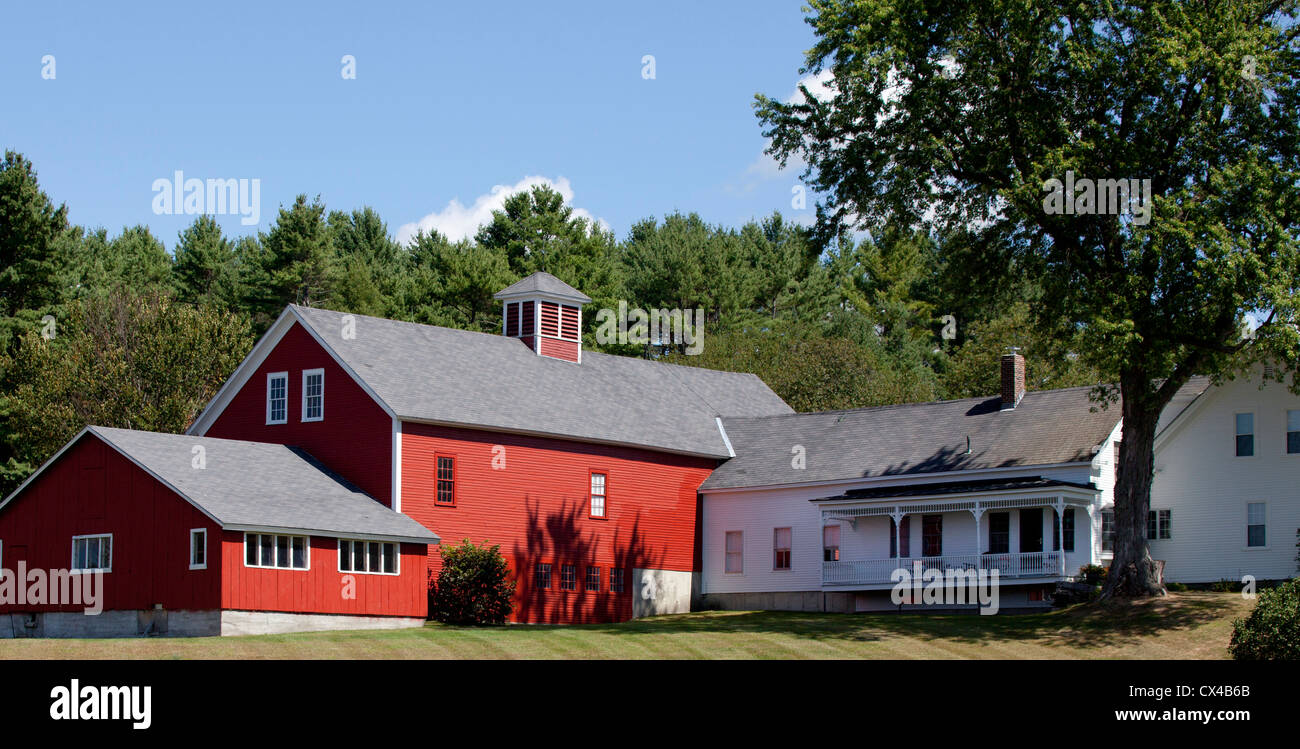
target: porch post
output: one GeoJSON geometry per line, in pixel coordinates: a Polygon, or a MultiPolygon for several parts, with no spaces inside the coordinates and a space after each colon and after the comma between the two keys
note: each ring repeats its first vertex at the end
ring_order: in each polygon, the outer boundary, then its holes
{"type": "Polygon", "coordinates": [[[986,509],[977,501],[975,507],[971,509],[973,515],[975,520],[975,551],[977,558],[982,554],[981,535],[981,522],[982,516],[986,509]]]}
{"type": "Polygon", "coordinates": [[[1057,499],[1056,508],[1057,537],[1060,541],[1059,546],[1057,550],[1059,562],[1059,573],[1061,577],[1065,577],[1065,553],[1064,544],[1063,521],[1064,500],[1062,495],[1058,495],[1057,499]]]}
{"type": "Polygon", "coordinates": [[[903,514],[896,505],[891,515],[894,521],[895,549],[896,569],[901,566],[903,558],[901,544],[901,522],[903,514]]]}

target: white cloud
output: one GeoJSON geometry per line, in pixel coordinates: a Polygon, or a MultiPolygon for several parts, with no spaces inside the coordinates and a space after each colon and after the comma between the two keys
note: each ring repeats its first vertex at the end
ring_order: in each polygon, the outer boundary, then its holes
{"type": "MultiPolygon", "coordinates": [[[[792,154],[787,160],[786,168],[782,169],[776,159],[765,152],[772,142],[768,139],[764,145],[764,151],[746,168],[744,175],[748,181],[744,189],[753,189],[755,182],[772,179],[785,175],[799,175],[807,164],[799,154],[792,154]]],[[[786,103],[803,103],[807,100],[800,87],[806,87],[811,95],[819,101],[826,101],[834,98],[833,75],[828,69],[818,73],[806,76],[800,79],[791,94],[785,99],[786,103]]]]}
{"type": "MultiPolygon", "coordinates": [[[[514,194],[527,191],[538,185],[546,185],[560,194],[567,205],[571,206],[574,193],[569,180],[563,176],[555,180],[540,176],[526,176],[513,185],[494,185],[487,194],[479,195],[467,206],[454,197],[442,210],[428,214],[416,222],[402,225],[397,231],[396,237],[399,244],[406,245],[421,231],[436,230],[454,241],[473,237],[481,226],[490,222],[494,211],[503,209],[506,199],[514,194]]],[[[608,232],[609,226],[604,220],[594,218],[587,210],[574,208],[573,214],[593,222],[608,232]]]]}

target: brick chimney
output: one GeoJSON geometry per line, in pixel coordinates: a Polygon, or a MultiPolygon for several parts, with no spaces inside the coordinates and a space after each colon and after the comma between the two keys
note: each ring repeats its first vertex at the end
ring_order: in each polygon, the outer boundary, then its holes
{"type": "Polygon", "coordinates": [[[1001,394],[1003,410],[1013,409],[1018,405],[1026,390],[1026,378],[1025,359],[1014,348],[1011,353],[1001,355],[1001,394]]]}

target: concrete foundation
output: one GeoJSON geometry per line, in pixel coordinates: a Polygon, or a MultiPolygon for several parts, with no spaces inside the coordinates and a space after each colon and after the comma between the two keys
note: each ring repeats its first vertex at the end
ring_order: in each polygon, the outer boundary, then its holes
{"type": "Polygon", "coordinates": [[[667,614],[686,613],[691,610],[692,593],[697,584],[694,572],[689,572],[634,568],[632,577],[633,617],[638,617],[667,614]]]}
{"type": "Polygon", "coordinates": [[[76,612],[21,613],[0,615],[0,639],[23,638],[117,638],[149,636],[194,637],[230,635],[274,634],[316,631],[376,629],[393,629],[424,626],[422,618],[280,613],[282,612],[129,610],[125,611],[106,611],[94,616],[76,612]]]}
{"type": "Polygon", "coordinates": [[[697,608],[705,610],[759,610],[833,612],[847,613],[855,610],[853,593],[812,591],[788,592],[716,593],[701,595],[697,608]]]}

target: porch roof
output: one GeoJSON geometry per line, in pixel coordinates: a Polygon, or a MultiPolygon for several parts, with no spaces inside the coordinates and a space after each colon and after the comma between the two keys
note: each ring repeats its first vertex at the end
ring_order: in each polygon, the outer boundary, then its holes
{"type": "Polygon", "coordinates": [[[1036,476],[944,482],[900,485],[878,488],[850,490],[839,496],[811,499],[812,502],[856,501],[891,498],[936,496],[958,494],[996,492],[1015,490],[1058,488],[1072,488],[1095,492],[1096,487],[1090,484],[1051,479],[1036,476]]]}

